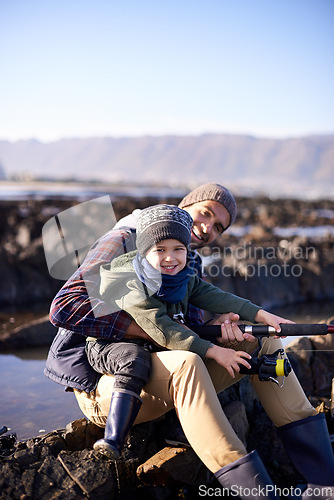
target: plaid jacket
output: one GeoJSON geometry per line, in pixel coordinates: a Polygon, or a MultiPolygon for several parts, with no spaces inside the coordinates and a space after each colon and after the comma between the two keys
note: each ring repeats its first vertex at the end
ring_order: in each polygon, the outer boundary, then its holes
{"type": "MultiPolygon", "coordinates": [[[[120,311],[112,314],[108,314],[108,305],[99,299],[99,292],[100,280],[99,269],[102,264],[108,263],[117,256],[131,251],[136,248],[135,243],[136,238],[134,230],[129,228],[121,228],[117,230],[111,230],[98,240],[89,251],[83,263],[61,289],[56,296],[51,305],[50,314],[50,320],[53,325],[87,336],[117,340],[122,339],[132,319],[124,312],[120,311]]],[[[203,312],[190,305],[186,318],[187,323],[203,323],[203,312]]],[[[198,269],[201,274],[201,261],[198,255],[198,269]]]]}
{"type": "MultiPolygon", "coordinates": [[[[60,384],[66,386],[67,390],[78,389],[89,393],[96,388],[100,375],[94,371],[88,362],[85,351],[85,336],[103,337],[113,340],[119,340],[123,338],[131,319],[127,314],[121,311],[108,315],[108,309],[106,304],[100,300],[98,292],[100,282],[99,267],[119,255],[135,249],[135,231],[128,228],[121,228],[109,232],[97,241],[89,251],[83,263],[61,289],[52,302],[50,313],[50,321],[59,328],[49,351],[44,372],[47,377],[60,384]]],[[[203,312],[190,305],[186,318],[189,324],[203,322],[203,312]]],[[[199,273],[201,269],[200,256],[198,258],[199,273]]]]}

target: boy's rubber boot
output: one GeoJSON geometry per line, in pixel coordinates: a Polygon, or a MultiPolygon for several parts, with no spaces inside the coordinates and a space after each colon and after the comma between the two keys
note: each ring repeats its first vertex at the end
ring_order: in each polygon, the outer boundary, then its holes
{"type": "Polygon", "coordinates": [[[232,496],[237,499],[244,500],[248,500],[251,498],[254,500],[259,499],[263,500],[264,498],[272,500],[280,498],[276,493],[275,487],[265,468],[263,463],[256,450],[250,453],[230,464],[222,468],[214,474],[222,486],[230,490],[232,496]]]}
{"type": "Polygon", "coordinates": [[[292,463],[296,469],[304,478],[308,484],[302,498],[322,500],[328,498],[334,498],[334,457],[324,413],[319,414],[288,424],[279,428],[278,433],[282,440],[286,451],[292,463]]]}
{"type": "Polygon", "coordinates": [[[110,408],[105,428],[104,439],[97,440],[92,448],[108,458],[114,460],[118,460],[122,452],[127,435],[131,428],[137,416],[142,403],[140,398],[132,393],[118,392],[112,393],[110,408]]]}

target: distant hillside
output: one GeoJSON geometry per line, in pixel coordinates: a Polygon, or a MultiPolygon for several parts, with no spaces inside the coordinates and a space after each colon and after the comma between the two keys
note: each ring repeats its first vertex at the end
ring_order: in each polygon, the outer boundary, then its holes
{"type": "Polygon", "coordinates": [[[7,179],[27,177],[36,178],[91,180],[114,182],[161,183],[167,185],[194,184],[211,180],[234,183],[252,187],[271,184],[303,186],[328,185],[333,183],[334,159],[334,135],[324,135],[285,139],[266,139],[239,135],[217,134],[206,134],[198,136],[163,136],[157,137],[147,136],[136,138],[113,138],[63,139],[55,142],[43,143],[36,140],[25,140],[14,142],[0,140],[0,179],[2,165],[7,179]]]}

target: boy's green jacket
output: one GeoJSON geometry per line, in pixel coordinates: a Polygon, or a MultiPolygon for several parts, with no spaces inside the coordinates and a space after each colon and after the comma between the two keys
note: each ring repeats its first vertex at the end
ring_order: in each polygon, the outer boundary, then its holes
{"type": "Polygon", "coordinates": [[[252,322],[260,308],[247,300],[222,290],[194,275],[189,280],[185,297],[181,302],[174,304],[162,300],[155,295],[147,296],[143,284],[136,275],[132,263],[137,251],[134,251],[123,255],[114,259],[108,264],[101,266],[100,271],[101,280],[100,289],[101,299],[110,305],[111,311],[122,310],[128,313],[143,330],[157,343],[161,346],[171,350],[188,350],[204,357],[210,345],[210,341],[202,339],[195,333],[184,325],[172,320],[174,314],[182,313],[185,315],[189,303],[201,309],[216,313],[226,313],[233,312],[239,314],[241,319],[252,322]]]}

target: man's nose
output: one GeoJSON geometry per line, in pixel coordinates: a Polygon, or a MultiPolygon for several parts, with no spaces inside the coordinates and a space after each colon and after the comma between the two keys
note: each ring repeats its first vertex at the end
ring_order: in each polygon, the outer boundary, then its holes
{"type": "Polygon", "coordinates": [[[202,229],[203,233],[208,234],[210,234],[212,228],[212,224],[208,223],[202,223],[202,229]]]}

